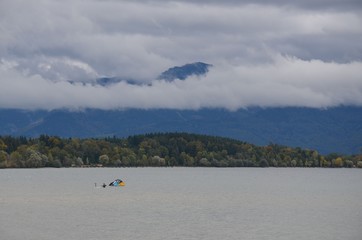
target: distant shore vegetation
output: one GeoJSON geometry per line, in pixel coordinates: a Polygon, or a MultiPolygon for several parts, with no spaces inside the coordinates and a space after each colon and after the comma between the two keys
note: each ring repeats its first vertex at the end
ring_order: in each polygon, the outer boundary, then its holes
{"type": "Polygon", "coordinates": [[[146,167],[150,166],[165,167],[179,166],[192,167],[295,167],[362,168],[362,154],[350,155],[332,154],[322,155],[315,150],[302,149],[298,147],[294,148],[275,144],[270,144],[266,146],[258,146],[245,142],[227,138],[185,133],[155,133],[119,138],[115,137],[82,139],[78,138],[62,138],[55,136],[42,135],[37,138],[6,136],[0,136],[0,168],[35,168],[52,167],[56,168],[67,167],[146,167]]]}

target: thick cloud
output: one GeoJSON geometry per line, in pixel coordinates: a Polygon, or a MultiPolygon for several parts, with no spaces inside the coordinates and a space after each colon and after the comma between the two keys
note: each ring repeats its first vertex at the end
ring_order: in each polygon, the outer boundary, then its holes
{"type": "Polygon", "coordinates": [[[76,1],[36,0],[6,0],[0,2],[0,81],[1,87],[0,108],[42,108],[46,109],[91,107],[107,109],[120,108],[162,108],[195,109],[203,107],[221,107],[231,109],[252,106],[294,106],[327,107],[344,104],[362,106],[362,44],[362,4],[358,1],[289,1],[281,0],[267,1],[267,5],[260,1],[122,1],[102,0],[76,1]],[[184,81],[166,82],[154,80],[163,71],[170,67],[197,61],[203,61],[214,65],[208,75],[200,78],[190,77],[184,81]],[[114,76],[153,84],[140,86],[121,83],[107,87],[83,84],[104,76],[114,76]],[[70,82],[83,82],[78,84],[70,84],[70,82]]]}
{"type": "Polygon", "coordinates": [[[287,58],[279,56],[271,63],[261,65],[243,66],[234,66],[226,65],[212,68],[208,75],[203,77],[190,77],[183,81],[179,80],[172,82],[155,80],[151,85],[132,85],[122,82],[110,87],[105,87],[89,84],[71,84],[67,82],[53,82],[45,79],[38,75],[28,76],[19,73],[13,65],[4,63],[0,71],[1,76],[12,81],[2,82],[6,90],[0,97],[0,107],[22,108],[29,109],[40,108],[51,109],[64,107],[74,109],[95,107],[103,109],[126,108],[142,108],[146,109],[155,108],[190,109],[197,109],[205,107],[216,107],[227,108],[231,110],[253,106],[273,107],[278,106],[292,106],[327,107],[341,105],[357,105],[362,106],[362,63],[356,62],[347,64],[331,63],[326,63],[319,60],[305,61],[294,58],[287,58]]]}

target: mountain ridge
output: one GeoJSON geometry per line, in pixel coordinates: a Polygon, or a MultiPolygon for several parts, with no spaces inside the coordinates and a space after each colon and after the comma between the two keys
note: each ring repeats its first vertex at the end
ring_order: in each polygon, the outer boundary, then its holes
{"type": "Polygon", "coordinates": [[[168,81],[173,81],[176,79],[184,80],[188,77],[192,75],[198,76],[208,74],[206,73],[210,70],[208,69],[213,66],[213,65],[201,62],[195,62],[190,64],[186,64],[182,66],[177,66],[170,68],[159,75],[158,79],[162,79],[168,81]]]}
{"type": "Polygon", "coordinates": [[[241,109],[233,112],[223,109],[177,110],[158,109],[150,110],[133,109],[123,110],[106,110],[88,109],[81,111],[58,110],[48,111],[43,110],[31,111],[4,109],[0,109],[0,135],[36,137],[42,134],[54,135],[62,137],[77,137],[81,138],[114,136],[121,137],[126,137],[138,134],[161,132],[185,132],[215,136],[227,137],[248,142],[259,145],[266,145],[272,143],[318,150],[322,153],[359,153],[362,145],[362,107],[339,107],[327,109],[297,108],[289,107],[287,108],[259,108],[241,109]]]}

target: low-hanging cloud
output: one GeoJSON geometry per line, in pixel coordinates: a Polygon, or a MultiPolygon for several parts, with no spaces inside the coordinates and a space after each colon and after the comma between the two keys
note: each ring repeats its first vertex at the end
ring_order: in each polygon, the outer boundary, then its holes
{"type": "Polygon", "coordinates": [[[255,66],[234,66],[226,65],[213,67],[206,76],[192,76],[184,80],[167,81],[159,80],[154,80],[151,85],[134,85],[123,82],[106,87],[92,84],[71,84],[67,82],[55,82],[47,80],[38,75],[34,75],[30,77],[18,72],[14,66],[6,67],[4,63],[0,70],[0,74],[12,81],[0,82],[7,90],[0,97],[0,107],[31,109],[41,108],[46,109],[66,108],[77,109],[89,108],[112,109],[138,108],[147,109],[156,108],[179,109],[194,109],[218,107],[233,110],[255,106],[269,107],[286,106],[302,106],[320,108],[324,108],[342,105],[353,105],[362,106],[362,82],[360,78],[362,74],[362,62],[346,63],[326,63],[320,60],[306,61],[294,58],[277,56],[273,63],[255,66]]]}
{"type": "Polygon", "coordinates": [[[170,1],[114,1],[110,0],[70,1],[45,0],[39,1],[5,0],[0,2],[0,108],[39,109],[69,108],[73,109],[90,108],[113,109],[136,108],[150,109],[154,108],[197,109],[207,107],[227,108],[232,110],[253,106],[269,107],[282,106],[331,107],[341,105],[353,105],[362,106],[362,44],[362,7],[359,1],[328,1],[320,0],[297,3],[281,0],[269,1],[267,5],[260,1],[194,1],[190,0],[170,1]],[[201,77],[192,76],[182,81],[169,82],[156,80],[158,75],[169,67],[178,66],[196,61],[202,61],[213,65],[208,74],[201,77]],[[106,87],[93,84],[97,78],[105,76],[131,79],[145,85],[130,85],[126,81],[106,87]]]}

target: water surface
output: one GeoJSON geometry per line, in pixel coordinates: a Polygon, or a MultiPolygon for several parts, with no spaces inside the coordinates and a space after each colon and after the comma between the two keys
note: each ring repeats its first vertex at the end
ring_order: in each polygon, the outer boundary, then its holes
{"type": "Polygon", "coordinates": [[[163,239],[248,239],[289,240],[294,239],[317,240],[362,240],[362,171],[358,169],[327,169],[233,168],[114,168],[68,169],[0,169],[0,229],[1,239],[55,240],[74,239],[118,239],[129,240],[146,239],[150,240],[163,239]],[[127,183],[123,188],[100,187],[103,182],[108,183],[117,178],[121,178],[127,183]]]}

